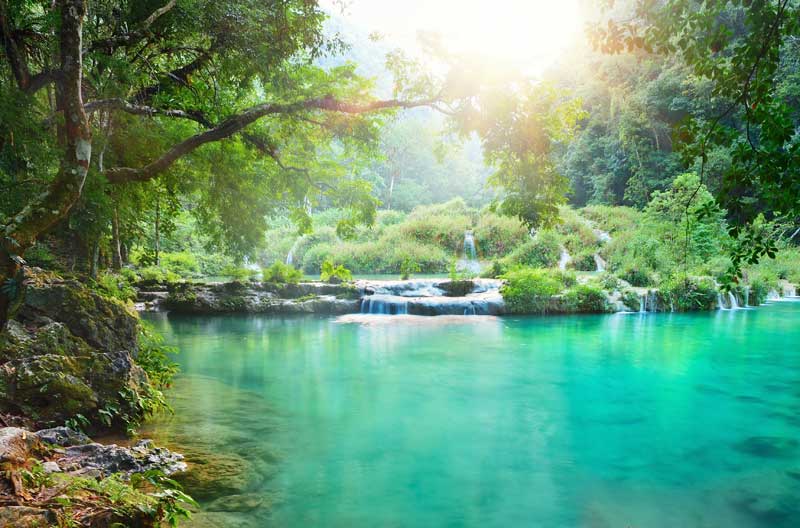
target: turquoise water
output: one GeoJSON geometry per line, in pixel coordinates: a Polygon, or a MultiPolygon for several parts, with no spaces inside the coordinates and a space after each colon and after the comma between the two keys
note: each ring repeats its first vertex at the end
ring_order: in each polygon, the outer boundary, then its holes
{"type": "Polygon", "coordinates": [[[155,325],[183,350],[178,359],[184,372],[170,395],[177,414],[153,425],[155,437],[183,449],[208,472],[205,478],[188,479],[189,491],[199,491],[205,509],[190,526],[283,527],[513,527],[786,527],[800,524],[800,303],[783,302],[755,309],[686,315],[678,314],[527,318],[350,316],[342,319],[241,317],[154,317],[155,325]],[[208,453],[220,457],[215,470],[208,453]]]}

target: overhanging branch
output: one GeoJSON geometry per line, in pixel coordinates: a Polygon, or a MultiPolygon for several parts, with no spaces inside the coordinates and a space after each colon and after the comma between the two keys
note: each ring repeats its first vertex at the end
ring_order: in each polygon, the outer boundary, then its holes
{"type": "Polygon", "coordinates": [[[288,104],[268,104],[257,105],[227,119],[215,127],[190,137],[174,146],[161,156],[144,167],[138,168],[119,167],[106,170],[105,175],[110,183],[121,183],[137,181],[147,181],[157,176],[167,169],[179,159],[206,144],[228,138],[242,130],[249,125],[266,116],[280,114],[290,114],[303,111],[316,110],[354,114],[361,114],[396,108],[410,108],[435,105],[436,100],[404,101],[395,99],[374,101],[366,103],[355,103],[342,101],[329,96],[327,97],[310,99],[288,104]]]}

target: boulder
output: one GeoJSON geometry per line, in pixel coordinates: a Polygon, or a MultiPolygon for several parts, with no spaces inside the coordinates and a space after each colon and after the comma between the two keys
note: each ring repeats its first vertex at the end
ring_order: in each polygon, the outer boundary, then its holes
{"type": "Polygon", "coordinates": [[[9,322],[8,331],[0,335],[0,412],[26,417],[36,425],[45,427],[59,425],[79,414],[98,427],[102,424],[99,411],[107,406],[134,419],[142,415],[134,397],[126,398],[121,395],[141,393],[148,383],[146,373],[133,362],[138,352],[138,317],[121,303],[92,292],[77,281],[66,281],[51,277],[43,278],[34,274],[29,280],[24,302],[15,319],[9,322]]]}
{"type": "Polygon", "coordinates": [[[91,443],[66,447],[56,460],[60,468],[71,473],[100,477],[106,477],[115,473],[140,473],[151,470],[160,470],[167,474],[172,474],[186,470],[186,465],[183,461],[183,456],[165,448],[155,447],[150,440],[143,440],[130,448],[118,446],[114,444],[104,445],[97,443],[91,443]]]}
{"type": "Polygon", "coordinates": [[[0,468],[7,469],[11,466],[17,466],[25,463],[28,458],[42,450],[41,443],[36,435],[24,429],[13,427],[0,428],[0,468]]]}

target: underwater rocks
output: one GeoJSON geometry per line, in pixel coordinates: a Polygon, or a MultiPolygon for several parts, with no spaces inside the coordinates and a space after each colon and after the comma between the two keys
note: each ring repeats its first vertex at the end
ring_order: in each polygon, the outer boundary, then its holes
{"type": "Polygon", "coordinates": [[[140,413],[133,402],[122,397],[120,393],[136,394],[147,384],[147,375],[133,362],[138,350],[138,318],[122,304],[92,292],[76,281],[49,280],[36,282],[28,285],[24,302],[15,320],[10,321],[6,332],[0,335],[0,412],[22,417],[39,426],[59,425],[79,414],[96,425],[101,425],[99,410],[109,405],[136,418],[140,413]]]}
{"type": "Polygon", "coordinates": [[[310,313],[334,315],[358,312],[358,293],[354,287],[345,284],[335,285],[323,283],[307,283],[278,285],[266,283],[253,283],[231,282],[203,284],[182,283],[171,286],[169,293],[161,303],[163,308],[180,313],[204,314],[244,313],[298,314],[310,313]]]}

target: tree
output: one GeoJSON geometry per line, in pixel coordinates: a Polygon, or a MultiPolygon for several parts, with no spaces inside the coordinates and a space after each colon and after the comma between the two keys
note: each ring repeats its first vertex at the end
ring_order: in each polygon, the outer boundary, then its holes
{"type": "Polygon", "coordinates": [[[28,123],[39,121],[44,146],[61,154],[44,161],[38,169],[53,169],[54,175],[35,174],[38,185],[30,186],[24,206],[2,222],[2,254],[0,258],[0,327],[4,326],[13,302],[19,299],[24,253],[41,235],[66,218],[81,196],[88,178],[101,178],[105,185],[139,184],[164,177],[179,180],[192,170],[190,158],[198,160],[196,151],[207,144],[258,154],[271,163],[271,174],[286,181],[280,190],[302,196],[310,186],[347,200],[354,208],[369,195],[353,183],[336,189],[313,170],[332,163],[333,152],[348,154],[377,128],[379,118],[363,117],[379,111],[432,104],[430,100],[374,100],[369,94],[369,83],[354,75],[351,65],[324,71],[313,66],[313,59],[342,45],[322,37],[321,26],[324,15],[315,2],[296,0],[280,2],[190,0],[186,1],[94,1],[89,15],[86,0],[0,0],[0,33],[8,75],[3,74],[4,89],[25,113],[22,119],[28,123]],[[303,154],[312,162],[296,167],[292,162],[303,154]],[[314,140],[327,139],[328,149],[316,149],[314,140]],[[115,125],[125,132],[114,134],[115,125]]]}
{"type": "Polygon", "coordinates": [[[777,241],[750,229],[751,223],[763,213],[776,220],[800,218],[800,137],[797,132],[800,121],[800,114],[785,81],[796,75],[797,40],[800,33],[800,5],[794,0],[733,0],[726,2],[671,0],[665,2],[639,0],[622,20],[611,20],[594,28],[592,35],[596,47],[608,53],[618,53],[640,49],[646,52],[677,56],[693,70],[694,74],[709,81],[711,85],[710,97],[720,105],[720,110],[710,115],[694,115],[679,132],[685,164],[699,164],[698,192],[706,177],[706,170],[713,153],[722,147],[730,153],[731,162],[722,172],[718,199],[729,214],[732,235],[741,241],[731,253],[732,265],[725,278],[728,283],[738,280],[743,263],[757,263],[760,257],[774,255],[777,241]]]}

